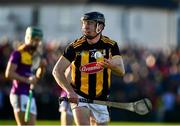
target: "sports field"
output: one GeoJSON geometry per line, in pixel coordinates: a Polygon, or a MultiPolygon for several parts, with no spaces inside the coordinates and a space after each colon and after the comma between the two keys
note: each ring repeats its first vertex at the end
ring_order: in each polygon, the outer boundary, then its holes
{"type": "MultiPolygon", "coordinates": [[[[178,123],[155,123],[139,122],[113,122],[109,123],[109,126],[112,125],[118,125],[133,126],[131,125],[136,126],[140,126],[138,125],[147,126],[172,126],[172,125],[176,126],[180,126],[180,123],[176,124],[178,123]]],[[[60,126],[60,124],[59,120],[38,120],[36,124],[37,125],[44,125],[42,126],[49,125],[49,126],[52,125],[50,126],[57,125],[55,126],[59,125],[60,126]]],[[[0,120],[0,126],[7,125],[16,125],[15,121],[13,120],[0,120]]]]}

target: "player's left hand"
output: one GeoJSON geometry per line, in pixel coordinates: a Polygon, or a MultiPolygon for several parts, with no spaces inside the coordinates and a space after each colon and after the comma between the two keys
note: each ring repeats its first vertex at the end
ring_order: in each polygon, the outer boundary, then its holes
{"type": "Polygon", "coordinates": [[[116,66],[116,64],[110,59],[108,59],[104,58],[104,61],[98,62],[98,65],[104,68],[111,68],[116,66]]]}

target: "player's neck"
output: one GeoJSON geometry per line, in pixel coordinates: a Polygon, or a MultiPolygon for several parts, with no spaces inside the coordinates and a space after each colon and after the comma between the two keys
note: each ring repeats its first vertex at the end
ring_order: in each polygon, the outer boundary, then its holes
{"type": "Polygon", "coordinates": [[[101,38],[101,34],[97,35],[96,37],[92,39],[87,39],[87,41],[89,44],[93,44],[97,43],[100,39],[101,38]]]}

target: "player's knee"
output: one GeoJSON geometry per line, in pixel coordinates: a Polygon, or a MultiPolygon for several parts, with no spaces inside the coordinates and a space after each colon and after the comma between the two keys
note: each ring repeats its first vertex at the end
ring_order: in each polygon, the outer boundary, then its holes
{"type": "Polygon", "coordinates": [[[84,107],[78,107],[73,110],[74,116],[74,118],[76,125],[90,125],[90,110],[88,108],[84,107]]]}

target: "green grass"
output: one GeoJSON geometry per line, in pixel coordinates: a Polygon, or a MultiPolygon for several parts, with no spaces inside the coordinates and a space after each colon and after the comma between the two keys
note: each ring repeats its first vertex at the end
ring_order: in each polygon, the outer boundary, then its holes
{"type": "MultiPolygon", "coordinates": [[[[122,125],[131,126],[129,125],[138,126],[140,125],[145,126],[171,126],[173,125],[180,126],[180,122],[179,124],[175,123],[153,123],[149,122],[151,123],[139,122],[112,122],[108,124],[111,125],[122,125]]],[[[36,125],[44,125],[42,126],[49,125],[49,126],[52,125],[50,126],[56,125],[60,126],[60,121],[58,120],[38,120],[36,123],[36,125]]],[[[0,126],[9,125],[16,125],[16,122],[13,120],[0,120],[0,126]]]]}
{"type": "MultiPolygon", "coordinates": [[[[36,125],[59,125],[60,126],[60,121],[58,120],[38,120],[36,123],[36,125]]],[[[0,120],[0,126],[5,125],[16,125],[16,124],[15,120],[0,120]]]]}

